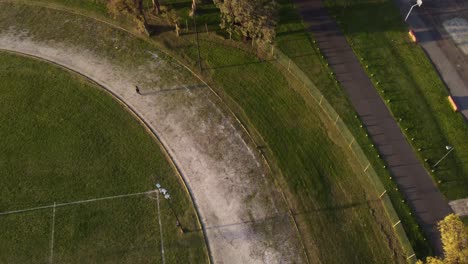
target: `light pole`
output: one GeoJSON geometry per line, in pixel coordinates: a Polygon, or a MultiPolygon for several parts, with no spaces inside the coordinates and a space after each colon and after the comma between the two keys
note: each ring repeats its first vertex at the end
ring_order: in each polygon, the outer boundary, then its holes
{"type": "Polygon", "coordinates": [[[411,7],[404,21],[406,21],[408,18],[413,8],[416,6],[420,7],[422,4],[422,0],[417,0],[417,3],[411,6],[411,7]]]}
{"type": "Polygon", "coordinates": [[[158,183],[155,185],[159,192],[159,193],[163,194],[165,199],[169,201],[168,202],[170,208],[176,219],[176,226],[180,229],[181,233],[184,233],[184,230],[174,209],[172,206],[171,201],[171,197],[169,193],[166,189],[162,188],[160,184],[158,183]]]}
{"type": "Polygon", "coordinates": [[[447,145],[446,148],[449,151],[432,167],[434,168],[446,157],[454,150],[454,147],[447,145]]]}

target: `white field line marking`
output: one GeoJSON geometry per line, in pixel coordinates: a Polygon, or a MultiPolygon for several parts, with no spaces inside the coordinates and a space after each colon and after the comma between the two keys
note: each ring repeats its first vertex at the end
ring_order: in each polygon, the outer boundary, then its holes
{"type": "Polygon", "coordinates": [[[2,215],[6,215],[25,212],[38,210],[56,207],[86,203],[99,201],[106,200],[136,196],[148,194],[156,192],[157,191],[153,190],[151,191],[142,192],[136,193],[128,194],[112,196],[99,198],[90,199],[71,202],[66,203],[62,203],[44,206],[37,207],[18,210],[8,211],[4,212],[0,212],[0,216],[2,215]]]}
{"type": "Polygon", "coordinates": [[[50,249],[50,254],[49,263],[52,264],[53,262],[53,257],[54,241],[55,223],[56,204],[54,201],[53,209],[52,226],[51,236],[50,249]]]}
{"type": "Polygon", "coordinates": [[[157,200],[158,219],[159,223],[160,231],[161,247],[162,259],[162,264],[165,264],[164,250],[163,237],[163,233],[161,219],[160,211],[159,198],[159,192],[156,192],[157,200]]]}

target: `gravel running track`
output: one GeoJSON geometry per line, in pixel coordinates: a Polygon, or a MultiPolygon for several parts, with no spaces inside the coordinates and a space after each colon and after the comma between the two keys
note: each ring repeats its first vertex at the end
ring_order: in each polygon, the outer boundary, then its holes
{"type": "Polygon", "coordinates": [[[196,78],[175,78],[173,83],[161,84],[150,87],[146,86],[161,78],[149,72],[157,72],[154,67],[175,67],[173,73],[176,77],[183,67],[176,67],[174,62],[165,62],[155,54],[148,53],[148,63],[134,68],[125,68],[112,64],[105,58],[85,48],[80,48],[78,44],[73,46],[55,39],[41,41],[25,28],[0,28],[0,49],[31,55],[57,64],[86,76],[117,96],[148,124],[172,157],[191,191],[209,242],[209,250],[214,263],[303,263],[305,257],[301,246],[299,237],[289,216],[286,207],[259,156],[235,119],[220,107],[221,103],[206,86],[202,85],[196,78]],[[135,85],[139,85],[143,95],[135,93],[135,85]]]}
{"type": "Polygon", "coordinates": [[[336,23],[329,15],[321,0],[294,0],[294,1],[310,31],[314,34],[320,48],[336,75],[337,80],[341,83],[354,107],[361,118],[363,123],[386,163],[393,177],[416,216],[418,221],[428,238],[437,255],[443,255],[440,233],[437,229],[437,222],[441,220],[452,211],[446,199],[438,189],[431,177],[419,160],[400,129],[397,123],[366,74],[344,36],[336,23]]]}

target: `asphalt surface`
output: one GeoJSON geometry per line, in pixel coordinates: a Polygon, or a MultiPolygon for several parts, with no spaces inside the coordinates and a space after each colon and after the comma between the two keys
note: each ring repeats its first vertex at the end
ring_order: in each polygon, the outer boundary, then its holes
{"type": "MultiPolygon", "coordinates": [[[[463,51],[462,48],[468,49],[468,34],[468,1],[450,0],[437,1],[433,0],[423,0],[423,5],[420,7],[415,7],[407,20],[409,27],[414,31],[419,43],[427,53],[449,90],[465,119],[468,120],[468,57],[467,50],[463,51]],[[444,22],[448,22],[455,18],[459,18],[467,20],[467,26],[460,25],[455,28],[457,36],[461,38],[457,46],[451,35],[444,29],[444,22]]],[[[395,0],[403,17],[405,17],[410,7],[416,1],[402,0],[395,0]]]]}
{"type": "Polygon", "coordinates": [[[437,188],[431,177],[417,158],[412,148],[404,136],[398,125],[361,66],[353,51],[333,19],[328,14],[321,0],[294,0],[308,28],[313,34],[321,50],[335,73],[338,80],[342,85],[355,109],[359,115],[371,138],[379,150],[400,190],[411,207],[419,223],[429,240],[436,255],[443,255],[440,234],[437,229],[437,223],[452,211],[446,199],[437,188]]]}

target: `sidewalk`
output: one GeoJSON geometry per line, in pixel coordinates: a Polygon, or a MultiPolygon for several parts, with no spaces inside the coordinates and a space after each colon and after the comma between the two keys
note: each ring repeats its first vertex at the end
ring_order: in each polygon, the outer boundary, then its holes
{"type": "Polygon", "coordinates": [[[319,46],[346,92],[350,100],[360,117],[368,132],[388,166],[393,177],[416,216],[419,224],[426,234],[437,255],[442,255],[442,247],[439,233],[437,229],[437,223],[452,211],[446,199],[440,192],[434,183],[431,177],[417,158],[412,148],[408,142],[385,104],[362,68],[357,58],[333,19],[329,16],[321,0],[294,0],[294,1],[310,31],[314,34],[319,46]]]}

